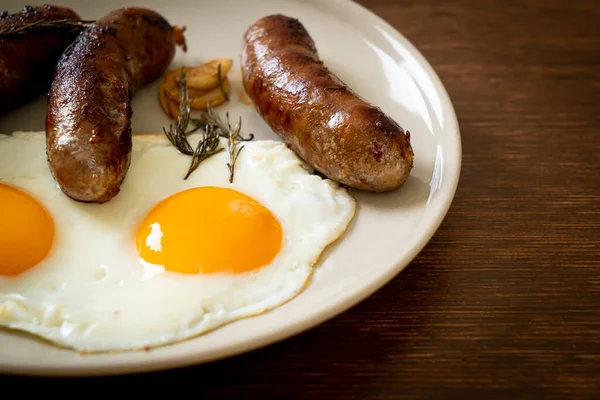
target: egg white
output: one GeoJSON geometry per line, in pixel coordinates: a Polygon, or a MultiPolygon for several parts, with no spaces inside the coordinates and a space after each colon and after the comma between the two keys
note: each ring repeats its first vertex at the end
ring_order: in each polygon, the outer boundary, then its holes
{"type": "MultiPolygon", "coordinates": [[[[56,239],[50,255],[34,268],[16,277],[0,277],[0,326],[29,332],[59,345],[87,352],[140,349],[168,344],[201,334],[238,319],[259,314],[289,301],[301,291],[312,274],[313,266],[326,246],[341,236],[354,216],[356,203],[347,191],[333,182],[311,174],[310,168],[282,143],[274,141],[247,142],[236,163],[234,184],[228,183],[228,153],[224,151],[204,161],[187,180],[183,179],[191,158],[181,154],[161,135],[135,135],[131,167],[118,195],[105,204],[87,204],[74,201],[62,193],[51,176],[46,161],[44,133],[17,132],[11,136],[0,135],[0,181],[23,188],[37,198],[52,214],[56,227],[56,239]],[[283,230],[283,244],[280,252],[269,265],[251,273],[236,275],[187,275],[168,272],[139,260],[135,246],[135,227],[160,200],[183,190],[200,186],[217,186],[233,188],[261,202],[279,219],[283,230]]],[[[199,135],[191,135],[190,142],[196,144],[199,135]]]]}

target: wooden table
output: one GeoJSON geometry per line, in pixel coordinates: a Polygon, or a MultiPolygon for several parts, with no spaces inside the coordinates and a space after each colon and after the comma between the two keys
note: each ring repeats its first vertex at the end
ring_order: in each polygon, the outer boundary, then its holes
{"type": "MultiPolygon", "coordinates": [[[[459,119],[463,146],[463,168],[458,192],[449,213],[432,241],[403,273],[370,298],[344,314],[304,334],[248,354],[202,366],[148,375],[85,381],[92,392],[111,382],[134,383],[136,391],[156,382],[174,391],[186,388],[202,398],[390,399],[413,398],[501,399],[600,398],[600,128],[600,3],[596,1],[538,0],[363,0],[359,1],[399,29],[430,61],[449,91],[459,119]]],[[[19,384],[26,385],[30,380],[19,378],[19,384]]],[[[65,383],[45,381],[44,385],[65,383]]]]}

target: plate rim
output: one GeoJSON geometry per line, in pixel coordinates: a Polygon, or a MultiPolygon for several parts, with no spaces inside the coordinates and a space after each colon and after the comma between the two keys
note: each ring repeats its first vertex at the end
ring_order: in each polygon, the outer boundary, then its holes
{"type": "MultiPolygon", "coordinates": [[[[433,83],[436,95],[441,98],[444,110],[449,118],[443,122],[450,127],[445,131],[452,131],[456,141],[455,155],[457,162],[454,166],[454,173],[444,179],[449,186],[445,189],[443,197],[433,209],[428,211],[430,223],[427,229],[417,243],[409,249],[408,253],[389,268],[380,276],[365,286],[353,291],[352,296],[335,302],[328,307],[287,324],[282,328],[265,334],[261,336],[240,341],[207,357],[205,352],[187,354],[184,358],[176,358],[168,354],[159,359],[137,360],[117,364],[65,365],[53,366],[46,363],[41,364],[0,361],[1,374],[12,375],[48,377],[77,377],[110,376],[155,372],[204,364],[254,351],[279,342],[305,332],[347,311],[363,301],[387,284],[411,264],[433,237],[444,220],[454,200],[460,179],[462,167],[462,140],[454,105],[443,83],[432,66],[416,47],[399,31],[384,19],[364,6],[352,0],[334,0],[341,7],[351,8],[354,14],[359,13],[373,24],[381,27],[396,40],[401,43],[418,62],[419,66],[425,70],[428,79],[433,83]]],[[[315,0],[301,1],[303,3],[315,3],[315,0]]]]}

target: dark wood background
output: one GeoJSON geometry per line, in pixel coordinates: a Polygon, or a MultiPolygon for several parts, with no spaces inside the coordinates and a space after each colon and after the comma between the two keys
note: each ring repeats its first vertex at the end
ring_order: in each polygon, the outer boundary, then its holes
{"type": "Polygon", "coordinates": [[[399,29],[430,61],[449,91],[459,119],[463,146],[463,169],[456,198],[446,218],[432,241],[403,273],[369,299],[340,316],[304,334],[248,354],[197,367],[136,376],[66,381],[2,378],[3,384],[16,383],[27,389],[33,385],[69,394],[81,382],[90,394],[112,383],[133,384],[135,390],[162,387],[176,394],[185,389],[198,398],[398,399],[423,398],[493,399],[600,398],[600,131],[600,2],[579,0],[363,0],[359,1],[399,29]]]}

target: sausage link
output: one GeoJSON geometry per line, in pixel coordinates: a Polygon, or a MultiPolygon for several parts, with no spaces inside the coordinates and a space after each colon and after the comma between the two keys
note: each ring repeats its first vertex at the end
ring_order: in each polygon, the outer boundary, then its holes
{"type": "Polygon", "coordinates": [[[319,58],[314,42],[304,27],[298,20],[281,15],[270,15],[259,20],[246,30],[241,56],[242,72],[245,89],[260,115],[288,146],[310,165],[330,179],[354,188],[378,192],[385,192],[398,188],[407,178],[413,166],[413,152],[410,142],[410,133],[403,130],[400,126],[377,107],[363,100],[328,69],[319,58]]]}
{"type": "MultiPolygon", "coordinates": [[[[48,91],[56,65],[63,52],[77,37],[78,32],[70,30],[60,30],[45,29],[0,36],[0,113],[5,113],[31,100],[36,96],[48,91]]],[[[44,5],[37,7],[25,6],[21,12],[12,14],[5,12],[0,14],[0,31],[18,28],[37,22],[47,22],[65,19],[80,19],[79,15],[70,9],[49,5],[44,5]]]]}
{"type": "Polygon", "coordinates": [[[70,197],[78,201],[103,203],[117,195],[130,165],[132,144],[131,123],[132,112],[131,103],[133,93],[143,85],[158,79],[174,58],[176,31],[162,16],[151,10],[140,8],[126,8],[114,11],[97,21],[95,26],[85,29],[60,60],[50,91],[46,123],[47,156],[51,171],[60,188],[70,197]]]}

